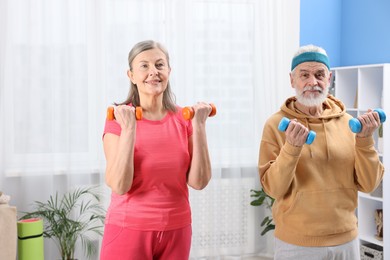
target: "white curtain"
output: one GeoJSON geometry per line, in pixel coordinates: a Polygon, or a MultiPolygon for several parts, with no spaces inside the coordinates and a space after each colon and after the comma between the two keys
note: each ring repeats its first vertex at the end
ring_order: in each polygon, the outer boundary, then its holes
{"type": "MultiPolygon", "coordinates": [[[[44,201],[56,191],[63,192],[81,185],[100,184],[108,196],[109,192],[104,183],[104,158],[101,138],[107,105],[125,100],[130,85],[126,76],[128,52],[134,44],[144,39],[154,39],[164,44],[171,54],[171,84],[179,105],[184,106],[203,101],[215,103],[218,115],[207,122],[208,139],[213,167],[213,180],[204,191],[190,191],[190,198],[193,210],[193,244],[191,252],[191,259],[228,259],[245,255],[271,254],[270,238],[260,236],[260,222],[266,211],[250,206],[250,190],[259,188],[257,169],[258,150],[263,125],[267,117],[278,109],[286,97],[292,94],[288,76],[290,60],[299,43],[299,0],[66,0],[1,0],[0,6],[0,190],[11,196],[11,204],[17,206],[19,212],[29,210],[32,202],[36,200],[44,201]]],[[[58,257],[57,250],[45,242],[46,257],[51,260],[58,257]]],[[[84,259],[80,252],[77,258],[84,259]]]]}

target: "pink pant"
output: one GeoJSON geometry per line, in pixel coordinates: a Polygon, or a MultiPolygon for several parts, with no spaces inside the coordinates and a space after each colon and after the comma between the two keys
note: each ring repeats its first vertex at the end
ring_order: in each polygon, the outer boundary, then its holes
{"type": "Polygon", "coordinates": [[[100,257],[100,260],[161,260],[168,260],[177,259],[184,260],[189,259],[190,248],[191,244],[192,230],[191,225],[180,229],[165,231],[144,231],[134,230],[114,225],[106,224],[104,232],[100,257]]]}

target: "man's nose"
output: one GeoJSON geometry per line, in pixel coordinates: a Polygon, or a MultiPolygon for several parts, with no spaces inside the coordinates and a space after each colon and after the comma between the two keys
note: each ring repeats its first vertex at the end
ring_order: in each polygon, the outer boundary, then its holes
{"type": "Polygon", "coordinates": [[[311,75],[308,79],[308,83],[312,86],[313,86],[317,85],[317,80],[315,76],[316,75],[311,75]]]}

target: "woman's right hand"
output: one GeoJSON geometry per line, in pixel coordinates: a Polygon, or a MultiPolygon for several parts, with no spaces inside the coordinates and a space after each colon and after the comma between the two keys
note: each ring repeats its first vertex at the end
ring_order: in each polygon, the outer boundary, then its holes
{"type": "Polygon", "coordinates": [[[127,105],[119,105],[114,107],[114,113],[116,121],[121,125],[122,130],[127,129],[135,129],[136,124],[135,107],[127,105]]]}

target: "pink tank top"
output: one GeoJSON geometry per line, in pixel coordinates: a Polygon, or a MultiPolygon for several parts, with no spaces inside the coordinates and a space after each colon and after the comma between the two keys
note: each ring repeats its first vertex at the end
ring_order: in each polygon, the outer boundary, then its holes
{"type": "MultiPolygon", "coordinates": [[[[187,175],[191,160],[188,148],[188,139],[192,132],[191,121],[186,121],[182,117],[180,108],[177,113],[168,113],[164,119],[159,121],[152,121],[144,119],[137,121],[136,138],[134,157],[134,179],[130,191],[123,195],[119,195],[112,192],[110,205],[107,211],[106,223],[138,230],[151,231],[161,231],[181,228],[191,224],[191,212],[188,197],[187,175]]],[[[120,125],[115,121],[106,121],[104,134],[109,133],[120,135],[121,131],[120,125]]]]}

